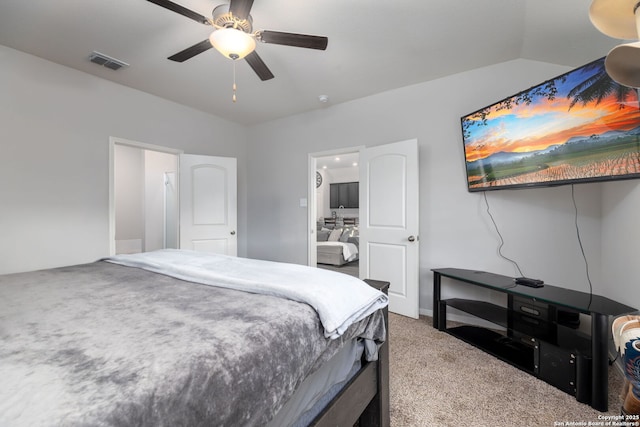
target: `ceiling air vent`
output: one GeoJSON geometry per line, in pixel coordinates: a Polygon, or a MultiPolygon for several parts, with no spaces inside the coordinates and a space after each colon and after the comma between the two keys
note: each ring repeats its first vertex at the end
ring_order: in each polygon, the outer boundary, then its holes
{"type": "Polygon", "coordinates": [[[128,67],[129,64],[95,51],[90,54],[89,58],[91,62],[101,65],[113,70],[117,70],[123,67],[128,67]]]}

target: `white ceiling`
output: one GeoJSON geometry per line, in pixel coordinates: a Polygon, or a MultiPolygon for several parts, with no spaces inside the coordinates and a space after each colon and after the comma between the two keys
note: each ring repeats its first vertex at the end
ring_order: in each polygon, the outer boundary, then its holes
{"type": "MultiPolygon", "coordinates": [[[[588,20],[589,0],[482,0],[464,1],[442,0],[256,0],[251,11],[255,28],[327,36],[330,42],[326,51],[259,43],[257,52],[276,77],[262,83],[244,60],[237,63],[238,102],[232,103],[233,62],[211,49],[183,63],[170,62],[167,57],[207,38],[212,29],[144,0],[1,0],[0,5],[0,44],[246,125],[258,123],[340,103],[385,91],[496,63],[522,58],[576,67],[605,55],[618,42],[599,33],[588,20]],[[115,71],[90,63],[87,56],[94,50],[126,62],[130,67],[115,71]],[[329,103],[319,103],[318,95],[328,95],[329,103]]],[[[175,0],[180,4],[205,16],[225,0],[175,0]]]]}
{"type": "Polygon", "coordinates": [[[345,153],[334,155],[316,158],[316,163],[317,169],[338,169],[345,168],[354,167],[358,166],[359,158],[359,152],[353,153],[345,153]]]}

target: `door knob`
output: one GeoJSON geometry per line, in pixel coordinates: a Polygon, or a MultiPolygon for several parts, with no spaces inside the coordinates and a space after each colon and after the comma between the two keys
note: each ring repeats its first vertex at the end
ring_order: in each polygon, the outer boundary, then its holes
{"type": "Polygon", "coordinates": [[[231,235],[235,235],[236,233],[235,229],[234,231],[231,231],[230,233],[231,235]]]}
{"type": "Polygon", "coordinates": [[[408,237],[408,241],[410,242],[414,242],[416,240],[415,236],[412,235],[408,237]]]}

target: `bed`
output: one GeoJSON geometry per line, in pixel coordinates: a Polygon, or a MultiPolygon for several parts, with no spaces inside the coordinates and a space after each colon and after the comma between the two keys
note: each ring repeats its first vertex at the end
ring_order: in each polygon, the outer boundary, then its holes
{"type": "Polygon", "coordinates": [[[302,266],[183,251],[168,250],[145,254],[120,256],[88,264],[0,276],[0,426],[176,426],[353,425],[359,418],[361,426],[389,426],[388,381],[388,344],[386,340],[386,295],[377,289],[385,289],[388,283],[372,281],[358,284],[343,274],[302,266]],[[301,394],[310,395],[308,387],[315,377],[325,378],[324,370],[340,358],[352,364],[347,375],[340,376],[309,400],[301,408],[295,408],[301,394]],[[354,294],[335,298],[336,285],[346,279],[354,294]],[[357,300],[351,313],[333,305],[342,300],[357,300]],[[316,299],[315,293],[335,296],[316,299]]]}
{"type": "Polygon", "coordinates": [[[359,239],[357,226],[347,226],[331,228],[323,227],[317,231],[317,240],[316,244],[317,250],[317,263],[339,266],[355,261],[359,259],[359,239]]]}

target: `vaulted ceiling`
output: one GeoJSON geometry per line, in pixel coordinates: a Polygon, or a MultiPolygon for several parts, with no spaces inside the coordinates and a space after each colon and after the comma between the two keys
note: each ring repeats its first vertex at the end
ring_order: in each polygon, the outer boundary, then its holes
{"type": "MultiPolygon", "coordinates": [[[[0,5],[0,44],[246,125],[258,123],[336,104],[397,88],[505,61],[522,58],[575,67],[605,55],[618,41],[602,35],[591,24],[588,17],[589,0],[483,0],[463,1],[441,0],[256,0],[251,10],[254,28],[327,36],[329,40],[327,51],[258,43],[257,52],[276,77],[262,82],[244,60],[236,62],[237,102],[232,102],[233,62],[212,49],[182,63],[170,61],[166,58],[206,38],[213,29],[144,0],[1,0],[0,5]],[[90,62],[88,58],[94,50],[128,63],[129,67],[114,71],[90,62]],[[322,94],[329,98],[324,104],[318,100],[322,94]]],[[[211,10],[226,0],[175,0],[181,5],[206,16],[211,16],[211,10]]]]}

